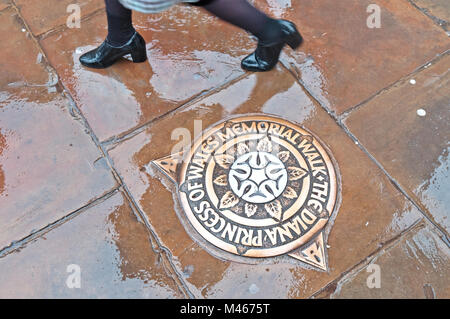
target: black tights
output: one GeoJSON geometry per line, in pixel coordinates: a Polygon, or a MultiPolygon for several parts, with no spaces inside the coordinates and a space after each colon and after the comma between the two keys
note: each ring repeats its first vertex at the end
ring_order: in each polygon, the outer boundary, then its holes
{"type": "MultiPolygon", "coordinates": [[[[261,40],[266,42],[270,42],[280,36],[280,29],[275,21],[254,7],[246,0],[203,0],[194,5],[200,6],[216,16],[251,33],[261,40]]],[[[108,22],[108,34],[107,41],[113,46],[121,46],[129,40],[135,32],[132,22],[132,11],[122,6],[118,0],[105,0],[108,22]]]]}

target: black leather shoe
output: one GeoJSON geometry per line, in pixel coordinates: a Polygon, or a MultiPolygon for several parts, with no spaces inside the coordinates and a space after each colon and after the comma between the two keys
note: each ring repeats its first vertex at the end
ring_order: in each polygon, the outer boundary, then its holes
{"type": "Polygon", "coordinates": [[[242,60],[241,64],[242,68],[246,70],[259,72],[272,70],[271,69],[275,66],[278,61],[281,51],[286,44],[295,49],[299,47],[303,41],[303,40],[295,25],[291,22],[286,20],[277,20],[283,34],[283,36],[274,43],[266,43],[259,41],[255,51],[242,60]]]}
{"type": "Polygon", "coordinates": [[[141,35],[136,32],[127,43],[120,47],[113,47],[106,40],[97,48],[82,55],[80,59],[81,64],[87,67],[101,69],[109,67],[125,55],[130,54],[134,63],[139,63],[147,61],[147,54],[145,41],[141,35]]]}

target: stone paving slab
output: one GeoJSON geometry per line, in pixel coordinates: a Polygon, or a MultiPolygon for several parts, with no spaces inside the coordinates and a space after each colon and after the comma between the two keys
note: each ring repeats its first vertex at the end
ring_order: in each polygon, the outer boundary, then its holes
{"type": "Polygon", "coordinates": [[[138,221],[124,196],[119,191],[110,198],[82,212],[77,216],[28,244],[23,248],[0,259],[0,270],[2,277],[0,284],[0,298],[166,298],[183,297],[173,279],[167,275],[164,265],[152,249],[148,231],[142,222],[138,221]],[[66,284],[69,276],[75,274],[74,270],[66,268],[72,264],[79,265],[81,272],[80,289],[75,288],[71,289],[66,284]]]}
{"type": "Polygon", "coordinates": [[[0,49],[1,56],[0,63],[1,74],[0,81],[0,90],[6,90],[25,86],[30,87],[43,86],[48,84],[48,82],[54,82],[54,76],[43,62],[39,60],[40,51],[26,29],[16,11],[12,7],[0,12],[0,38],[2,42],[0,49]]]}
{"type": "Polygon", "coordinates": [[[68,6],[72,4],[79,5],[81,17],[84,17],[104,7],[104,0],[23,0],[16,0],[15,3],[19,9],[23,17],[28,24],[35,36],[39,35],[60,26],[65,26],[69,16],[73,11],[68,10],[68,6]]]}
{"type": "Polygon", "coordinates": [[[450,232],[450,222],[449,218],[450,204],[449,154],[450,128],[450,56],[449,54],[433,65],[398,84],[394,87],[378,96],[350,114],[344,122],[350,130],[395,180],[401,184],[415,201],[419,202],[425,211],[448,232],[450,232]]]}
{"type": "Polygon", "coordinates": [[[390,182],[384,174],[352,141],[327,113],[314,103],[285,69],[280,67],[268,73],[253,74],[198,102],[161,119],[138,134],[111,148],[109,152],[118,171],[133,196],[155,230],[162,244],[168,248],[179,271],[184,274],[187,284],[196,297],[264,297],[268,298],[307,297],[355,265],[385,242],[396,236],[419,220],[422,216],[390,182]],[[148,171],[145,167],[150,161],[170,154],[172,147],[180,141],[170,139],[170,133],[176,128],[187,128],[193,135],[194,119],[202,120],[204,128],[232,114],[243,114],[256,112],[278,115],[301,124],[315,133],[329,146],[337,161],[341,172],[343,186],[341,206],[328,241],[330,274],[304,269],[295,264],[283,264],[250,266],[232,263],[213,257],[192,241],[182,226],[174,210],[180,209],[174,200],[176,195],[174,186],[154,170],[148,171]]]}
{"type": "Polygon", "coordinates": [[[88,134],[84,132],[84,127],[69,114],[69,101],[58,94],[47,95],[43,92],[30,94],[24,92],[12,94],[3,91],[0,106],[0,193],[0,247],[3,248],[11,243],[27,236],[32,232],[48,225],[116,187],[116,182],[106,162],[88,134]]]}
{"type": "Polygon", "coordinates": [[[0,49],[2,75],[0,84],[0,249],[61,218],[114,188],[117,184],[105,160],[82,124],[69,110],[71,106],[70,101],[58,93],[54,74],[39,57],[40,52],[27,32],[22,32],[20,22],[14,10],[8,9],[0,13],[0,34],[2,41],[7,44],[0,49]]]}
{"type": "Polygon", "coordinates": [[[257,5],[268,12],[295,22],[305,39],[304,45],[295,52],[288,52],[283,58],[284,63],[294,71],[305,86],[322,104],[337,113],[341,113],[360,103],[432,59],[439,54],[450,49],[450,40],[445,32],[406,0],[393,1],[389,0],[382,0],[375,2],[381,9],[381,29],[371,29],[367,27],[366,20],[369,15],[366,11],[369,4],[374,4],[372,0],[352,0],[344,1],[326,0],[322,1],[306,0],[304,1],[292,1],[290,6],[281,7],[273,1],[256,1],[257,5]]]}
{"type": "Polygon", "coordinates": [[[106,18],[103,13],[84,21],[81,29],[71,29],[55,34],[41,41],[51,63],[57,69],[62,81],[75,100],[100,140],[105,140],[113,136],[122,134],[172,110],[204,91],[217,87],[244,73],[240,66],[240,60],[255,46],[246,33],[223,23],[213,23],[216,19],[200,10],[184,6],[177,6],[169,11],[156,15],[143,15],[135,14],[135,26],[147,41],[148,63],[134,64],[126,60],[117,64],[106,70],[93,70],[82,67],[78,60],[81,53],[92,49],[103,41],[106,35],[106,18]],[[222,40],[211,42],[210,38],[222,40]]]}
{"type": "Polygon", "coordinates": [[[330,296],[334,298],[404,298],[431,299],[435,298],[444,299],[450,295],[450,270],[448,266],[450,261],[450,249],[439,238],[430,227],[421,227],[405,235],[395,246],[385,249],[371,260],[369,265],[352,274],[338,284],[336,291],[330,296]],[[373,264],[378,265],[380,270],[380,288],[367,288],[367,278],[374,273],[373,264]]]}

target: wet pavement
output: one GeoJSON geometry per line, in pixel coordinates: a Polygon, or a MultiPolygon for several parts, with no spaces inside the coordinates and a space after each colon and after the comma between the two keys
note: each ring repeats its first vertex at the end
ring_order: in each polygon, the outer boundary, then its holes
{"type": "Polygon", "coordinates": [[[286,48],[276,69],[265,73],[244,72],[239,61],[254,48],[255,42],[247,33],[223,23],[199,9],[180,5],[157,15],[135,14],[135,26],[147,41],[148,62],[136,65],[125,59],[107,70],[90,70],[79,65],[78,56],[101,43],[106,35],[106,20],[102,1],[0,0],[0,254],[0,297],[112,298],[117,297],[159,298],[450,298],[449,240],[450,40],[447,33],[450,10],[448,1],[406,0],[376,2],[381,8],[381,29],[371,29],[366,26],[368,1],[308,1],[257,0],[254,4],[271,15],[296,22],[306,41],[296,52],[286,48]],[[327,239],[329,271],[324,272],[308,269],[296,262],[250,265],[229,261],[210,254],[187,233],[177,214],[181,212],[174,184],[148,163],[169,154],[178,141],[170,136],[176,128],[186,128],[194,139],[201,131],[193,122],[200,119],[203,129],[230,116],[251,113],[271,114],[293,121],[315,133],[334,155],[339,171],[341,190],[338,200],[339,211],[327,239]],[[78,2],[83,16],[80,29],[66,27],[67,5],[78,2]],[[69,265],[78,265],[81,270],[81,288],[68,288],[69,265]],[[367,285],[374,265],[380,266],[381,288],[367,285]]]}

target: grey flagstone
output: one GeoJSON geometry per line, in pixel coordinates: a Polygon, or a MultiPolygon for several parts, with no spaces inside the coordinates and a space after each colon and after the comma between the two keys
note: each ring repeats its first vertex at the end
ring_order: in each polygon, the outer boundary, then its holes
{"type": "Polygon", "coordinates": [[[163,11],[174,5],[178,3],[184,2],[188,2],[192,3],[200,1],[198,0],[119,0],[123,6],[129,9],[145,13],[155,13],[163,11]]]}

